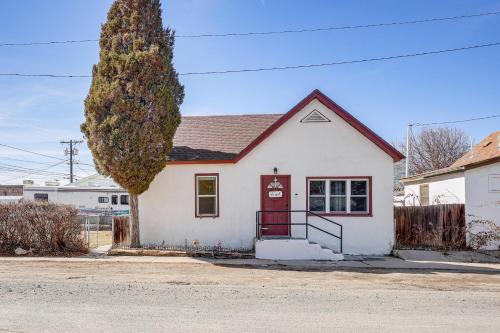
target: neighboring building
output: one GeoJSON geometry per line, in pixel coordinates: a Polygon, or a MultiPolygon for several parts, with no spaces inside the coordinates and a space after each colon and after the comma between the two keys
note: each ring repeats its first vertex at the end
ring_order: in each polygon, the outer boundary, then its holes
{"type": "MultiPolygon", "coordinates": [[[[474,147],[471,151],[467,153],[449,167],[423,174],[412,176],[402,180],[405,186],[405,205],[430,205],[452,203],[465,203],[466,222],[477,220],[484,220],[491,221],[500,227],[500,130],[491,134],[474,147]]],[[[489,248],[496,249],[500,246],[500,242],[490,244],[489,248]]]]}
{"type": "Polygon", "coordinates": [[[15,203],[21,201],[23,198],[23,196],[0,196],[0,204],[15,203]]]}
{"type": "Polygon", "coordinates": [[[129,200],[128,193],[110,179],[99,175],[95,175],[81,179],[74,183],[63,186],[36,186],[34,185],[24,186],[24,200],[47,201],[72,205],[81,210],[85,210],[89,211],[93,210],[102,211],[106,210],[123,211],[129,209],[129,200]]]}
{"type": "Polygon", "coordinates": [[[23,197],[23,185],[0,185],[0,204],[7,203],[14,203],[20,201],[23,197]]]}
{"type": "Polygon", "coordinates": [[[404,158],[398,151],[318,90],[315,90],[288,112],[282,115],[205,116],[183,117],[174,139],[174,145],[166,168],[156,176],[149,189],[139,197],[140,232],[141,242],[172,245],[196,244],[200,246],[221,246],[227,248],[252,249],[256,236],[262,239],[255,242],[256,256],[260,258],[287,259],[336,259],[335,252],[340,252],[340,243],[338,239],[315,228],[319,228],[339,237],[339,227],[326,219],[343,225],[343,252],[350,254],[390,254],[394,240],[393,217],[393,163],[404,158]],[[305,225],[289,225],[289,223],[306,223],[310,225],[306,236],[305,225]],[[277,213],[257,212],[270,210],[285,211],[277,213]],[[259,228],[256,222],[257,218],[263,223],[259,228]]]}
{"type": "Polygon", "coordinates": [[[0,197],[7,196],[22,196],[23,194],[23,185],[0,185],[0,197]]]}

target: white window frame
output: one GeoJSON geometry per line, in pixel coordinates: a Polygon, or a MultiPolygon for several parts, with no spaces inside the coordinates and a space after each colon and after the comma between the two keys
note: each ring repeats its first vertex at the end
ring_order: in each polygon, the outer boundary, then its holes
{"type": "Polygon", "coordinates": [[[370,216],[372,211],[371,192],[371,178],[369,177],[350,178],[348,177],[344,178],[328,177],[323,178],[317,177],[307,179],[307,190],[308,210],[310,210],[310,197],[324,197],[321,195],[310,195],[310,183],[313,181],[321,181],[325,182],[325,211],[315,211],[313,212],[319,214],[334,215],[363,215],[370,216]],[[333,197],[346,197],[346,211],[330,211],[330,199],[333,197]],[[367,210],[363,211],[351,211],[351,199],[356,197],[366,197],[367,203],[367,210]],[[351,181],[366,181],[366,195],[351,195],[351,181]],[[346,184],[346,188],[345,195],[331,195],[331,187],[330,183],[334,181],[344,181],[346,184]]]}
{"type": "Polygon", "coordinates": [[[195,205],[196,207],[195,216],[201,218],[206,217],[210,217],[214,218],[219,216],[219,174],[195,174],[195,184],[196,188],[195,199],[196,200],[195,205]],[[199,209],[200,208],[199,199],[205,197],[211,197],[215,198],[215,212],[212,214],[200,214],[199,209]],[[215,179],[215,194],[209,194],[211,195],[205,194],[203,195],[199,194],[199,179],[215,179]]]}

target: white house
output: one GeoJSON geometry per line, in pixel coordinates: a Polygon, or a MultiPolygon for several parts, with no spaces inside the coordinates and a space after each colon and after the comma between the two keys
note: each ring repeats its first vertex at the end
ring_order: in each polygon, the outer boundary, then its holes
{"type": "MultiPolygon", "coordinates": [[[[500,130],[491,134],[474,147],[471,151],[467,153],[449,167],[423,174],[413,176],[402,180],[405,187],[405,205],[430,205],[452,203],[465,203],[466,224],[472,221],[482,220],[491,221],[500,227],[500,130]]],[[[500,242],[491,242],[487,249],[498,249],[500,242]]]]}
{"type": "Polygon", "coordinates": [[[140,234],[142,243],[178,245],[222,246],[226,248],[255,249],[257,258],[288,259],[335,259],[335,253],[360,254],[386,254],[391,251],[394,239],[393,222],[393,162],[404,158],[398,151],[325,95],[316,89],[285,114],[262,114],[256,115],[183,117],[174,139],[174,146],[165,169],[156,176],[149,189],[139,197],[140,234]],[[342,225],[342,249],[339,239],[341,235],[339,225],[342,225]]]}
{"type": "Polygon", "coordinates": [[[47,186],[25,185],[23,191],[23,199],[28,200],[48,201],[52,202],[72,205],[81,210],[110,211],[108,210],[121,211],[125,211],[129,209],[129,200],[128,193],[109,178],[97,174],[82,179],[76,182],[63,186],[47,186]]]}

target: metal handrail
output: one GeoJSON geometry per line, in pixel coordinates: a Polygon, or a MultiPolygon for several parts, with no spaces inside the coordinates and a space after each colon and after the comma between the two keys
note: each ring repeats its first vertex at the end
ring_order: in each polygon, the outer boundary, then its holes
{"type": "Polygon", "coordinates": [[[294,225],[305,225],[306,229],[305,231],[306,235],[305,239],[308,239],[308,228],[311,227],[317,230],[336,238],[340,240],[340,252],[343,253],[343,228],[342,224],[338,223],[327,218],[314,212],[307,210],[268,210],[264,211],[256,211],[256,238],[261,240],[262,234],[262,225],[263,225],[260,221],[260,217],[262,213],[305,213],[306,219],[306,223],[295,223],[291,222],[283,223],[268,223],[264,224],[269,226],[276,225],[285,225],[289,226],[294,225]],[[340,236],[336,235],[314,225],[309,223],[309,215],[321,218],[321,219],[334,224],[340,228],[340,236]]]}

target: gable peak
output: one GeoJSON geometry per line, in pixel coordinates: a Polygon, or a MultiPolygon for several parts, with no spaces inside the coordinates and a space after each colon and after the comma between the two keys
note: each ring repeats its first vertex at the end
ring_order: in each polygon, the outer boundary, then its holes
{"type": "Polygon", "coordinates": [[[326,122],[330,122],[332,121],[319,111],[315,109],[299,121],[302,123],[311,123],[326,122]]]}

